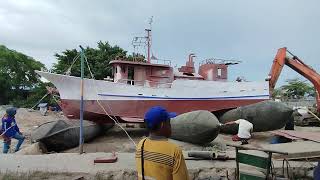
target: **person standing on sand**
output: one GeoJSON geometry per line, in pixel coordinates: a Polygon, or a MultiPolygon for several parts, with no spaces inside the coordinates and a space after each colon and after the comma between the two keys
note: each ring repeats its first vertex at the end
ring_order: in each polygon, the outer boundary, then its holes
{"type": "Polygon", "coordinates": [[[142,139],[137,146],[135,158],[136,158],[136,165],[138,173],[138,179],[145,180],[188,180],[189,178],[188,173],[182,151],[178,146],[168,141],[168,139],[171,135],[171,131],[170,118],[176,117],[176,114],[167,112],[163,107],[157,106],[153,107],[146,112],[144,120],[147,128],[149,131],[149,137],[142,139]]]}
{"type": "Polygon", "coordinates": [[[15,152],[19,151],[22,144],[25,138],[20,131],[15,119],[16,112],[16,108],[8,108],[6,111],[6,113],[2,119],[2,125],[1,134],[3,138],[3,153],[8,153],[11,143],[11,138],[17,139],[18,141],[17,146],[16,144],[15,152]]]}
{"type": "Polygon", "coordinates": [[[251,138],[253,130],[253,124],[248,121],[244,119],[238,119],[238,120],[225,123],[224,125],[237,124],[239,125],[238,132],[237,134],[232,137],[232,140],[235,141],[241,141],[242,143],[242,145],[247,144],[248,144],[248,140],[251,138]]]}

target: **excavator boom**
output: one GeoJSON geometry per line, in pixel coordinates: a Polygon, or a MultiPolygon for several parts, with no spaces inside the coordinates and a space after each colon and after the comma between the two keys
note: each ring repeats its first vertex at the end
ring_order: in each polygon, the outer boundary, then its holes
{"type": "Polygon", "coordinates": [[[273,64],[269,74],[269,83],[270,95],[274,89],[281,72],[284,65],[286,65],[306,78],[313,84],[316,91],[316,95],[317,111],[320,112],[320,76],[316,71],[306,64],[296,56],[295,56],[284,47],[285,48],[280,48],[277,53],[273,62],[273,64]],[[291,58],[287,56],[287,52],[292,55],[292,58],[291,58]]]}

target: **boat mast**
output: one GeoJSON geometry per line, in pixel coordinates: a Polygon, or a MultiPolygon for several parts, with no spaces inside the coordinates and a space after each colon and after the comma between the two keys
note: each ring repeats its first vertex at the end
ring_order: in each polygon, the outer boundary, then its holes
{"type": "MultiPolygon", "coordinates": [[[[139,56],[141,55],[137,52],[139,47],[143,47],[147,46],[147,52],[143,52],[147,54],[147,62],[150,63],[151,63],[151,56],[152,40],[152,36],[151,31],[152,33],[152,29],[153,15],[149,20],[149,28],[147,28],[145,29],[146,33],[146,35],[141,37],[135,37],[133,38],[132,43],[134,49],[133,56],[134,58],[139,56]]],[[[144,60],[145,56],[143,59],[144,60]]]]}
{"type": "Polygon", "coordinates": [[[147,62],[150,63],[150,55],[151,41],[151,37],[150,39],[151,33],[151,29],[145,29],[145,30],[147,33],[147,38],[146,36],[147,40],[147,62]]]}
{"type": "Polygon", "coordinates": [[[151,33],[152,27],[153,17],[152,15],[149,21],[149,29],[145,29],[145,30],[147,33],[147,38],[146,36],[147,42],[147,62],[150,63],[150,59],[151,43],[151,33]]]}

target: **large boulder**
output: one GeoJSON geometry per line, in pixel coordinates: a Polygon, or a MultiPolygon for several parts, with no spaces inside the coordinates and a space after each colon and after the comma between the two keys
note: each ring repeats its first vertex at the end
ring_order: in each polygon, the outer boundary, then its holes
{"type": "Polygon", "coordinates": [[[208,143],[215,139],[219,133],[219,130],[220,124],[216,116],[210,112],[202,110],[197,110],[199,111],[195,111],[182,114],[172,119],[171,120],[172,135],[171,138],[174,139],[182,141],[187,142],[198,144],[203,144],[208,143]]]}

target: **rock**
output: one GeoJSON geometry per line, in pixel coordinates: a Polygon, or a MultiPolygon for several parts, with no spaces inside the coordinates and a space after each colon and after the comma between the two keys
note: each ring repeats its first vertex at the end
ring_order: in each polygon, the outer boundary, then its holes
{"type": "Polygon", "coordinates": [[[171,138],[174,139],[197,144],[203,144],[208,143],[215,139],[219,133],[219,126],[220,128],[219,122],[215,115],[208,111],[198,110],[200,111],[195,111],[182,114],[172,119],[171,118],[171,123],[172,133],[171,138]]]}

